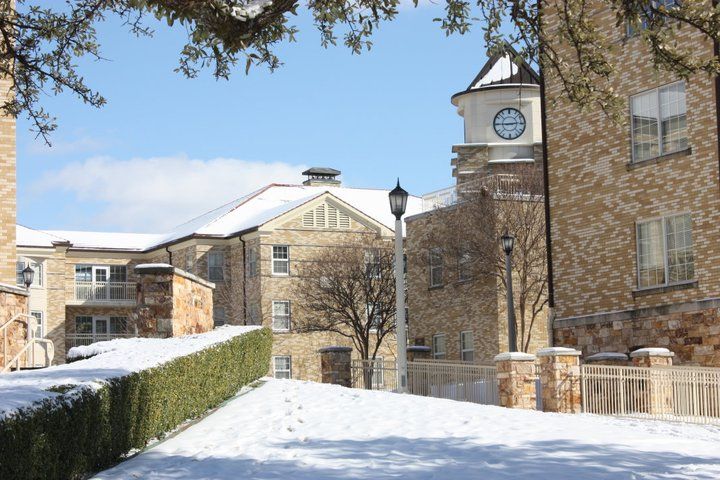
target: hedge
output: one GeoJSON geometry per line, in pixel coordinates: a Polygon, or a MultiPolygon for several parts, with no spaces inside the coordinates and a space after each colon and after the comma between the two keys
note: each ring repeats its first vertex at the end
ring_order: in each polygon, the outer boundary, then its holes
{"type": "MultiPolygon", "coordinates": [[[[144,448],[151,439],[161,437],[185,421],[198,416],[234,395],[242,387],[267,374],[272,341],[269,329],[258,329],[193,354],[177,358],[163,365],[109,380],[104,386],[98,389],[71,390],[0,421],[0,480],[25,479],[77,479],[115,464],[132,449],[144,448]]],[[[63,387],[54,391],[63,392],[63,387]]]]}

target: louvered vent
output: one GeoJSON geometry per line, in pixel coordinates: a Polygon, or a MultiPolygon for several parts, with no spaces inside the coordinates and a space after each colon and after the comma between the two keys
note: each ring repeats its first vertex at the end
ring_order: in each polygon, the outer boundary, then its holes
{"type": "Polygon", "coordinates": [[[343,229],[350,229],[350,217],[345,213],[339,210],[334,206],[326,204],[322,204],[313,209],[303,213],[302,222],[303,227],[312,228],[343,229]]]}

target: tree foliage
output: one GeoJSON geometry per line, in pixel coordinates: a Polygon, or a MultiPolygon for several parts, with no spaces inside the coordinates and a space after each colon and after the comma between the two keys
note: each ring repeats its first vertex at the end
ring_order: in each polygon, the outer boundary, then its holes
{"type": "MultiPolygon", "coordinates": [[[[151,16],[185,30],[188,39],[179,54],[177,71],[188,77],[195,77],[204,69],[209,69],[216,78],[228,78],[239,61],[247,72],[253,64],[275,69],[282,63],[275,52],[279,43],[293,41],[298,29],[289,21],[301,8],[312,17],[324,46],[342,43],[356,54],[372,46],[372,34],[384,22],[394,20],[401,0],[309,0],[303,4],[296,0],[74,0],[46,2],[38,0],[0,0],[0,73],[10,78],[15,95],[3,103],[2,109],[14,117],[24,112],[31,120],[37,133],[48,142],[48,135],[56,126],[55,119],[41,107],[40,97],[45,93],[70,92],[89,105],[100,107],[107,100],[87,83],[76,67],[80,58],[103,59],[95,26],[109,17],[118,17],[133,35],[153,35],[145,20],[151,16]]],[[[520,56],[560,79],[564,94],[582,107],[595,106],[614,116],[621,102],[612,87],[614,71],[613,51],[620,48],[600,26],[598,12],[610,12],[620,30],[632,25],[644,41],[657,67],[682,77],[701,72],[720,75],[720,60],[706,49],[678,41],[678,34],[692,28],[708,41],[720,41],[720,6],[712,0],[546,0],[540,10],[538,0],[444,0],[444,15],[435,19],[447,34],[465,34],[473,28],[481,28],[486,46],[491,52],[501,48],[508,42],[518,47],[520,56]]]]}
{"type": "Polygon", "coordinates": [[[329,332],[350,339],[363,360],[374,359],[387,336],[395,332],[395,291],[394,256],[391,243],[380,240],[367,240],[354,244],[323,248],[322,253],[302,264],[299,273],[303,280],[297,283],[295,295],[299,300],[299,315],[294,316],[293,329],[299,332],[329,332]]]}

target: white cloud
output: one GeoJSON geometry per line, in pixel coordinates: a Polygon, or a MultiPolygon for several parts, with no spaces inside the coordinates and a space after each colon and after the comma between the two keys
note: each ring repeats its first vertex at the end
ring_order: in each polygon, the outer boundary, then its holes
{"type": "Polygon", "coordinates": [[[184,155],[167,157],[135,158],[128,160],[119,160],[108,157],[97,157],[69,164],[57,171],[46,172],[34,185],[33,189],[38,193],[65,192],[75,196],[77,208],[100,211],[87,220],[88,229],[106,230],[111,229],[140,232],[162,232],[174,226],[270,183],[298,183],[302,180],[301,172],[308,167],[301,165],[292,165],[280,162],[268,163],[227,158],[218,158],[207,160],[191,159],[184,155]]]}
{"type": "Polygon", "coordinates": [[[72,154],[94,152],[107,147],[109,142],[103,139],[85,135],[71,140],[57,140],[50,138],[51,146],[49,146],[40,139],[36,139],[33,143],[30,143],[27,150],[29,154],[36,155],[53,155],[72,154]]]}

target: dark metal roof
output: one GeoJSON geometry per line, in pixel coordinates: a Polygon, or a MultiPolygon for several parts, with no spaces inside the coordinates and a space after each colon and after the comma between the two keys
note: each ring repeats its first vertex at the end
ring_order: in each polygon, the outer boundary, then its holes
{"type": "Polygon", "coordinates": [[[332,168],[322,167],[313,167],[303,172],[302,171],[302,175],[321,175],[336,176],[341,174],[341,171],[332,168]]]}

